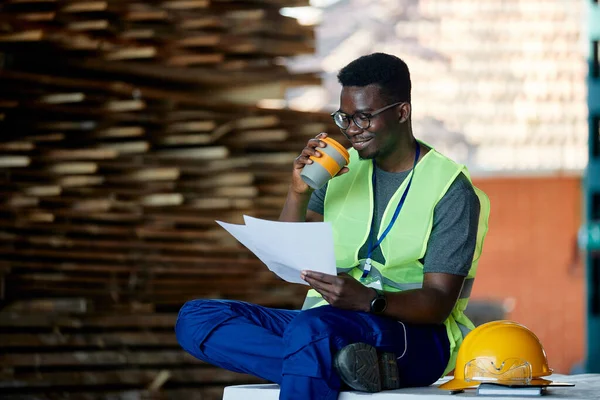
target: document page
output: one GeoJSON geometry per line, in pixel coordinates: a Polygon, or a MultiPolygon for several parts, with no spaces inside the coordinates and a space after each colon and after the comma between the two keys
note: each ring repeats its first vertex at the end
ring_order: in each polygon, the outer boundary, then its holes
{"type": "Polygon", "coordinates": [[[333,243],[333,236],[331,224],[327,222],[309,222],[295,223],[263,220],[247,216],[244,216],[245,225],[232,224],[219,221],[215,221],[225,229],[241,243],[255,254],[269,269],[283,279],[291,283],[308,284],[299,277],[301,270],[311,270],[337,276],[333,243]]]}

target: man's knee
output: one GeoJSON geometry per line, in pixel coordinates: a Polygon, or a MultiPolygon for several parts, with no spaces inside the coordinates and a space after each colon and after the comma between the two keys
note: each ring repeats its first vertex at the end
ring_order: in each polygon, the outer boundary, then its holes
{"type": "Polygon", "coordinates": [[[201,307],[201,302],[204,300],[193,300],[185,303],[181,308],[178,315],[175,326],[175,332],[178,343],[184,350],[191,354],[195,355],[194,344],[194,333],[192,327],[195,323],[195,317],[197,313],[196,311],[201,307]]]}
{"type": "Polygon", "coordinates": [[[218,300],[204,300],[200,299],[186,302],[180,310],[175,326],[175,330],[177,341],[184,350],[198,358],[201,358],[200,347],[208,335],[216,328],[224,322],[232,318],[233,316],[231,309],[226,303],[218,300]]]}

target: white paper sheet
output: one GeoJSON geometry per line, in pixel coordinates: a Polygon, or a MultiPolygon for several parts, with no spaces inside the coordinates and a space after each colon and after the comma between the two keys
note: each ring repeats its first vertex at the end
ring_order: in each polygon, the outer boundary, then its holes
{"type": "Polygon", "coordinates": [[[336,270],[331,223],[325,222],[293,223],[263,220],[244,215],[245,226],[216,221],[220,225],[251,251],[273,272],[286,281],[293,283],[308,284],[299,277],[301,270],[311,270],[333,275],[337,274],[336,270]]]}

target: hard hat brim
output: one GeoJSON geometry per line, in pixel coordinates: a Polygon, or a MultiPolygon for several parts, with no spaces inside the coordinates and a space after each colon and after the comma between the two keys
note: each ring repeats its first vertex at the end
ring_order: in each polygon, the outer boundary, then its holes
{"type": "Polygon", "coordinates": [[[453,391],[466,389],[471,388],[475,388],[479,386],[480,382],[475,381],[467,382],[463,380],[455,378],[438,386],[439,389],[444,390],[453,391]]]}
{"type": "MultiPolygon", "coordinates": [[[[468,382],[460,379],[455,378],[437,387],[442,390],[454,391],[468,389],[473,388],[477,388],[481,382],[477,381],[472,381],[468,382]]],[[[548,386],[552,384],[552,381],[541,378],[535,378],[527,384],[517,384],[520,386],[533,386],[537,387],[544,386],[548,386]]],[[[515,381],[509,382],[503,382],[499,381],[495,383],[502,384],[508,386],[515,385],[515,381]]]]}

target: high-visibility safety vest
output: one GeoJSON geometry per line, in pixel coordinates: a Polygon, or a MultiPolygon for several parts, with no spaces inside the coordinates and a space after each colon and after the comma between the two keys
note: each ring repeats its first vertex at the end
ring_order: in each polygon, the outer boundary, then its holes
{"type": "MultiPolygon", "coordinates": [[[[420,261],[425,254],[429,237],[432,230],[434,209],[457,176],[462,172],[471,181],[465,166],[458,164],[431,148],[416,166],[412,183],[402,209],[390,232],[380,245],[385,261],[385,265],[372,260],[371,277],[380,279],[384,291],[393,292],[421,288],[424,276],[423,265],[420,261]]],[[[357,279],[361,278],[364,261],[358,259],[359,250],[367,240],[374,208],[372,183],[373,163],[369,160],[360,160],[356,151],[350,149],[350,172],[329,181],[324,204],[324,220],[332,223],[336,261],[338,273],[345,272],[357,279]]],[[[454,368],[459,347],[464,337],[475,325],[463,314],[467,306],[488,226],[490,203],[485,193],[474,187],[480,203],[480,213],[476,244],[472,264],[458,300],[450,315],[444,322],[449,337],[451,357],[444,375],[454,368]]],[[[381,236],[391,219],[408,182],[408,176],[390,200],[384,212],[377,237],[381,236]]],[[[310,289],[302,309],[312,308],[328,304],[317,291],[310,289]]]]}

